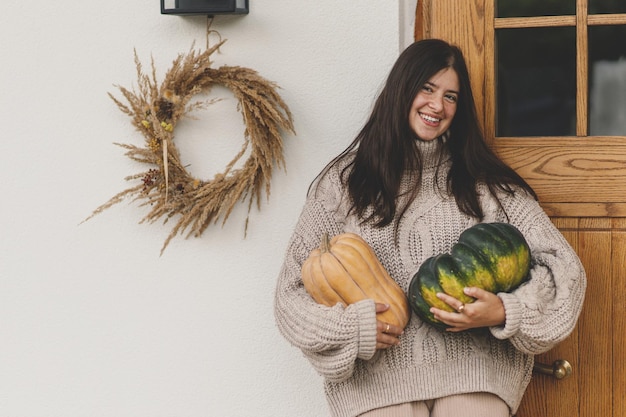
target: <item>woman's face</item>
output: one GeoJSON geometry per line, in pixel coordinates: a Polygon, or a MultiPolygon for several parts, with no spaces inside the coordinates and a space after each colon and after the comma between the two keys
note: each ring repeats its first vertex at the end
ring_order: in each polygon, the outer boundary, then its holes
{"type": "Polygon", "coordinates": [[[451,68],[444,68],[429,79],[418,93],[413,102],[410,110],[409,119],[409,123],[412,129],[419,138],[426,141],[434,140],[440,136],[448,130],[451,124],[456,112],[459,93],[459,81],[456,72],[451,68]]]}

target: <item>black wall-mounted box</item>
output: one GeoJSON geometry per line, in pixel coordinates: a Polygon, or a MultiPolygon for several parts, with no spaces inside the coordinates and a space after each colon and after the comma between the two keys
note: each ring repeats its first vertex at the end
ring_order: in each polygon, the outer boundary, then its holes
{"type": "Polygon", "coordinates": [[[184,15],[209,15],[209,16],[221,14],[249,14],[249,0],[161,0],[161,14],[184,15]]]}

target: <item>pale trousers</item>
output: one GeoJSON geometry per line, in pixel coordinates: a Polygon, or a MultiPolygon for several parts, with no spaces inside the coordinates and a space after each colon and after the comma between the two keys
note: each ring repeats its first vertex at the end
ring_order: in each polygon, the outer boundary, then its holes
{"type": "Polygon", "coordinates": [[[510,410],[506,403],[496,395],[489,393],[478,392],[474,393],[455,395],[432,400],[411,402],[375,409],[360,415],[360,417],[510,417],[510,410]]]}

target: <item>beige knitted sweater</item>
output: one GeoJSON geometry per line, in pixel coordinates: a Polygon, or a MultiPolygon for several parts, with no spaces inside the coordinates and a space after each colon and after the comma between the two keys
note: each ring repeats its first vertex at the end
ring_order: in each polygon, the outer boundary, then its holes
{"type": "MultiPolygon", "coordinates": [[[[460,212],[453,198],[444,192],[448,161],[436,169],[438,141],[419,143],[427,163],[420,186],[420,193],[400,222],[398,244],[394,243],[393,226],[378,228],[360,222],[348,213],[347,193],[339,179],[340,166],[334,168],[321,179],[317,193],[310,193],[288,246],[275,295],[275,316],[279,330],[290,343],[299,348],[325,380],[324,386],[331,414],[336,417],[352,417],[372,409],[405,402],[429,399],[460,393],[489,392],[500,396],[515,413],[532,373],[534,355],[548,350],[568,336],[574,328],[582,306],[586,284],[585,272],[577,256],[534,199],[523,192],[500,198],[509,219],[488,192],[481,193],[485,222],[508,221],[523,233],[532,250],[532,267],[530,280],[510,294],[499,294],[506,311],[505,326],[455,333],[440,331],[425,323],[413,314],[399,345],[385,350],[376,351],[376,320],[374,300],[367,300],[345,307],[339,305],[328,307],[316,304],[302,286],[300,266],[319,242],[323,231],[333,235],[348,231],[359,234],[371,245],[382,263],[405,292],[413,275],[425,259],[433,255],[449,251],[462,231],[477,221],[460,212]]],[[[405,187],[412,186],[408,176],[405,187]]]]}

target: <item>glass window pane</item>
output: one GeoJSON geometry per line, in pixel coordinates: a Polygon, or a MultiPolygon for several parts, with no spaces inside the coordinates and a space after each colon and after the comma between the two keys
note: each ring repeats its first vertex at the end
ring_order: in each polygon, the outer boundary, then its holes
{"type": "Polygon", "coordinates": [[[621,24],[616,26],[592,26],[588,27],[589,45],[589,129],[590,135],[626,136],[626,43],[622,40],[626,39],[626,26],[621,24]]]}
{"type": "MultiPolygon", "coordinates": [[[[496,0],[496,17],[519,17],[542,16],[567,15],[574,15],[576,12],[576,0],[496,0]]],[[[615,0],[619,2],[624,0],[615,0]]]]}
{"type": "Polygon", "coordinates": [[[626,13],[626,1],[622,0],[589,0],[588,11],[589,14],[609,14],[626,13]]]}
{"type": "Polygon", "coordinates": [[[501,29],[496,31],[497,84],[497,121],[496,136],[564,136],[575,135],[576,117],[576,33],[574,27],[501,29]]]}

